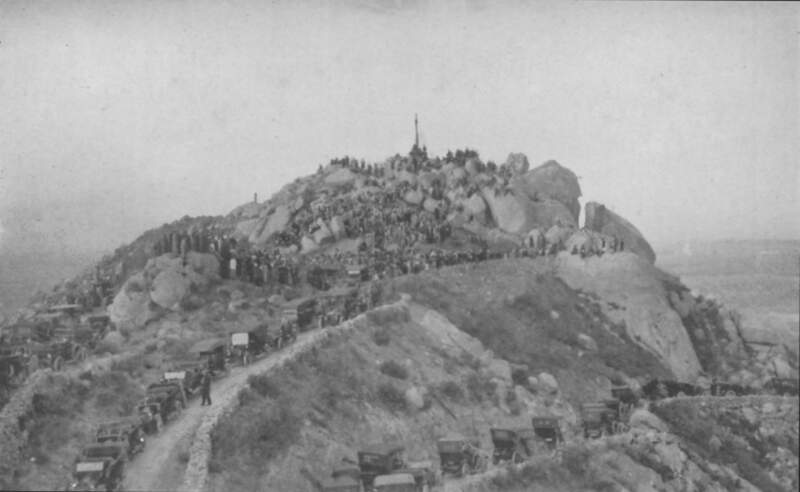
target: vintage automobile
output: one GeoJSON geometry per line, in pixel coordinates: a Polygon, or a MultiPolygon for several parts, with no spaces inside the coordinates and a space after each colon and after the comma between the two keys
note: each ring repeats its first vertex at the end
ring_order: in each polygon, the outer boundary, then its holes
{"type": "Polygon", "coordinates": [[[613,385],[611,388],[611,397],[617,399],[625,406],[631,407],[635,405],[639,400],[638,396],[634,390],[627,385],[613,385]]]}
{"type": "Polygon", "coordinates": [[[255,328],[247,331],[237,332],[231,334],[231,346],[234,357],[243,362],[245,361],[245,355],[249,360],[264,352],[267,346],[266,336],[267,332],[266,328],[262,329],[255,328]]]}
{"type": "Polygon", "coordinates": [[[310,268],[307,274],[307,279],[308,283],[318,290],[326,291],[333,286],[343,270],[342,266],[335,263],[321,263],[310,268]]]}
{"type": "Polygon", "coordinates": [[[494,448],[492,456],[492,462],[496,465],[502,462],[520,463],[533,454],[532,439],[536,438],[533,429],[524,428],[511,429],[491,428],[490,431],[492,441],[494,448]]]}
{"type": "Polygon", "coordinates": [[[186,393],[180,380],[169,380],[150,384],[146,389],[146,397],[156,399],[161,405],[162,422],[166,422],[169,415],[176,413],[180,413],[186,406],[186,393]]]}
{"type": "Polygon", "coordinates": [[[137,403],[136,409],[142,425],[142,428],[146,434],[154,434],[158,433],[159,429],[165,420],[166,415],[163,411],[161,403],[158,399],[150,397],[146,397],[137,403]]]}
{"type": "Polygon", "coordinates": [[[532,425],[534,433],[545,446],[551,450],[555,449],[559,444],[563,443],[563,438],[560,427],[560,419],[556,417],[532,417],[532,425]]]}
{"type": "Polygon", "coordinates": [[[765,385],[765,389],[769,392],[773,394],[787,396],[797,396],[800,391],[800,382],[795,378],[780,378],[776,377],[769,380],[765,385]]]}
{"type": "Polygon", "coordinates": [[[356,283],[365,282],[370,280],[370,273],[369,268],[365,265],[356,264],[354,265],[349,265],[346,267],[346,271],[348,279],[350,279],[351,283],[356,283]]]}
{"type": "Polygon", "coordinates": [[[127,458],[124,445],[117,443],[91,444],[84,447],[75,462],[73,473],[73,481],[66,489],[70,491],[105,491],[110,492],[120,490],[121,485],[124,478],[124,466],[127,458]]]}
{"type": "Polygon", "coordinates": [[[187,400],[198,394],[201,388],[204,366],[202,362],[194,361],[181,361],[175,362],[170,366],[170,370],[164,373],[162,381],[180,381],[185,393],[187,400]]]}
{"type": "Polygon", "coordinates": [[[437,448],[440,460],[440,469],[443,475],[448,474],[456,476],[462,476],[468,474],[481,472],[485,470],[488,464],[488,458],[480,451],[479,441],[469,441],[463,436],[456,434],[452,434],[442,438],[437,441],[437,448]]]}
{"type": "Polygon", "coordinates": [[[216,375],[216,372],[225,372],[225,359],[227,344],[227,340],[222,338],[214,338],[210,339],[202,340],[192,346],[188,352],[196,354],[207,360],[207,368],[211,371],[212,375],[216,375]]]}
{"type": "Polygon", "coordinates": [[[379,475],[389,474],[406,466],[405,455],[405,447],[398,444],[377,444],[366,448],[358,452],[358,464],[361,474],[361,478],[362,482],[366,488],[372,487],[375,477],[379,475]]]}
{"type": "Polygon", "coordinates": [[[317,300],[313,297],[306,297],[293,300],[286,303],[282,306],[281,316],[282,322],[295,322],[300,331],[304,331],[312,324],[316,309],[317,300]]]}
{"type": "Polygon", "coordinates": [[[708,393],[712,396],[724,396],[728,397],[737,396],[742,396],[753,393],[751,389],[745,386],[731,383],[723,383],[715,381],[709,386],[708,393]]]}
{"type": "Polygon", "coordinates": [[[582,425],[584,434],[584,438],[599,438],[608,435],[613,434],[614,411],[607,406],[605,402],[592,402],[581,404],[582,425]]]}
{"type": "Polygon", "coordinates": [[[104,423],[99,425],[96,432],[96,443],[119,443],[127,446],[126,453],[128,456],[132,456],[139,452],[143,451],[145,444],[144,432],[142,422],[138,419],[126,419],[104,423]]]}
{"type": "Polygon", "coordinates": [[[704,392],[703,388],[691,384],[669,380],[653,379],[642,387],[643,394],[650,400],[655,400],[665,398],[702,395],[704,392]]]}
{"type": "Polygon", "coordinates": [[[0,349],[0,387],[5,388],[17,387],[24,382],[28,374],[28,367],[26,355],[14,350],[2,350],[6,347],[0,349]]]}
{"type": "Polygon", "coordinates": [[[420,492],[423,490],[417,484],[415,478],[411,474],[405,473],[393,473],[395,474],[380,475],[374,478],[374,492],[420,492]]]}
{"type": "Polygon", "coordinates": [[[321,488],[322,492],[362,492],[361,482],[357,479],[347,475],[343,475],[338,477],[333,477],[323,480],[321,484],[321,488]]]}

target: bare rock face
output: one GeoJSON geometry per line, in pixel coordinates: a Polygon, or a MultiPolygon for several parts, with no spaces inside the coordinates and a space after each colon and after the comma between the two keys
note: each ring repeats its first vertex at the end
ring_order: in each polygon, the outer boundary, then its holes
{"type": "Polygon", "coordinates": [[[254,232],[250,236],[250,241],[255,244],[263,244],[274,234],[285,229],[288,224],[291,217],[291,213],[289,208],[283,204],[278,206],[275,210],[266,220],[262,220],[262,226],[254,228],[254,232]]]}
{"type": "Polygon", "coordinates": [[[678,380],[693,381],[701,371],[701,366],[689,335],[680,317],[670,304],[667,293],[658,270],[644,258],[629,252],[623,252],[595,257],[590,261],[586,261],[575,255],[563,254],[558,256],[558,276],[572,288],[594,293],[605,302],[603,310],[610,320],[623,326],[631,339],[657,356],[664,366],[670,370],[678,380]],[[625,309],[613,309],[609,303],[624,305],[625,309]]]}
{"type": "Polygon", "coordinates": [[[187,276],[176,270],[164,270],[159,273],[153,281],[152,290],[150,294],[152,301],[164,308],[170,309],[176,306],[189,292],[191,282],[187,276]]]}
{"type": "Polygon", "coordinates": [[[422,192],[418,190],[409,190],[403,197],[406,202],[410,204],[416,205],[420,205],[424,200],[424,196],[422,192]]]}
{"type": "Polygon", "coordinates": [[[112,303],[108,308],[108,313],[112,322],[119,326],[143,326],[148,322],[158,317],[158,312],[151,309],[149,291],[143,275],[140,273],[129,278],[117,294],[112,303]]]}
{"type": "Polygon", "coordinates": [[[109,316],[114,323],[121,326],[140,327],[155,319],[165,310],[179,310],[183,301],[196,292],[202,292],[219,279],[219,267],[217,259],[213,255],[194,252],[187,254],[185,266],[182,258],[165,255],[149,260],[144,271],[129,278],[115,297],[108,309],[109,316]]]}
{"type": "Polygon", "coordinates": [[[577,177],[572,171],[562,166],[554,160],[550,160],[538,167],[528,171],[519,178],[521,182],[514,188],[523,192],[530,198],[540,200],[549,198],[559,202],[565,206],[573,218],[573,222],[577,223],[580,212],[580,205],[578,199],[581,195],[581,192],[577,177]]]}
{"type": "Polygon", "coordinates": [[[335,216],[329,221],[329,226],[330,230],[336,239],[341,239],[345,234],[345,229],[344,224],[340,216],[335,216]]]}
{"type": "Polygon", "coordinates": [[[533,228],[540,227],[547,229],[556,224],[575,227],[576,223],[570,212],[564,205],[557,201],[548,199],[537,201],[517,192],[508,193],[502,192],[497,192],[492,188],[482,188],[481,193],[489,208],[493,218],[498,227],[507,232],[515,234],[525,234],[533,228]]]}
{"type": "Polygon", "coordinates": [[[305,252],[309,252],[314,250],[318,248],[318,246],[310,236],[304,235],[301,239],[301,251],[305,252]]]}
{"type": "Polygon", "coordinates": [[[338,186],[349,184],[354,182],[357,176],[348,169],[340,168],[332,173],[325,177],[325,183],[329,185],[338,186]]]}
{"type": "Polygon", "coordinates": [[[505,164],[507,166],[516,174],[523,174],[528,172],[530,165],[527,156],[523,153],[510,153],[507,158],[505,164]]]}
{"type": "Polygon", "coordinates": [[[603,205],[596,202],[588,202],[585,207],[585,227],[593,231],[599,232],[606,235],[616,237],[624,242],[624,248],[648,260],[651,264],[655,263],[656,256],[652,248],[638,229],[628,221],[617,214],[609,210],[603,205]]]}

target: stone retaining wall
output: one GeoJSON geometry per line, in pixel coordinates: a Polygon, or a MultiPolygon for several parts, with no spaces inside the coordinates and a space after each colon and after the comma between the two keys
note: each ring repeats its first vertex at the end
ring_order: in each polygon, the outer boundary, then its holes
{"type": "MultiPolygon", "coordinates": [[[[351,331],[368,327],[365,313],[334,327],[314,330],[303,334],[294,343],[283,350],[251,365],[244,371],[225,381],[225,387],[217,390],[212,397],[214,401],[207,414],[204,415],[190,447],[190,455],[181,490],[183,492],[195,492],[205,490],[208,482],[208,465],[212,450],[211,435],[220,418],[236,410],[239,404],[239,393],[248,386],[247,379],[252,375],[258,375],[274,371],[295,360],[303,354],[321,345],[333,337],[340,337],[351,331]]],[[[378,307],[374,311],[408,310],[408,297],[404,296],[403,300],[391,305],[378,307]]]]}
{"type": "Polygon", "coordinates": [[[27,378],[25,385],[16,391],[0,413],[0,488],[4,489],[11,484],[15,472],[23,459],[23,451],[27,443],[27,437],[26,423],[33,411],[33,397],[47,380],[50,375],[54,374],[49,368],[36,371],[27,378]]]}

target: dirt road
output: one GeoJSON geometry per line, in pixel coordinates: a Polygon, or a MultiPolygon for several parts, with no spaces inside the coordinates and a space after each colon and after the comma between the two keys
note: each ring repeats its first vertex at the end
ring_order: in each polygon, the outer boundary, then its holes
{"type": "MultiPolygon", "coordinates": [[[[128,466],[123,486],[125,491],[173,491],[177,490],[196,491],[205,489],[207,474],[207,462],[211,452],[210,435],[220,416],[235,407],[239,393],[247,384],[247,379],[252,375],[262,374],[282,366],[314,347],[330,336],[336,336],[364,325],[364,314],[335,327],[314,330],[301,334],[295,342],[278,352],[271,353],[264,358],[253,362],[245,367],[235,367],[225,376],[212,383],[211,393],[212,405],[202,407],[196,399],[173,421],[167,423],[158,435],[150,437],[143,453],[135,457],[128,466]]],[[[408,299],[404,298],[402,302],[377,308],[375,310],[394,309],[401,305],[405,306],[408,299]]]]}
{"type": "Polygon", "coordinates": [[[293,356],[299,348],[318,336],[316,330],[299,335],[297,341],[280,352],[270,353],[264,358],[255,361],[246,367],[232,367],[229,373],[213,382],[211,391],[212,405],[201,407],[199,397],[192,400],[185,410],[165,425],[157,435],[149,436],[143,453],[133,458],[126,469],[126,475],[123,487],[127,491],[174,491],[180,488],[187,466],[190,447],[204,416],[218,413],[230,404],[232,400],[247,383],[247,378],[251,375],[263,373],[271,369],[284,358],[293,356]]]}

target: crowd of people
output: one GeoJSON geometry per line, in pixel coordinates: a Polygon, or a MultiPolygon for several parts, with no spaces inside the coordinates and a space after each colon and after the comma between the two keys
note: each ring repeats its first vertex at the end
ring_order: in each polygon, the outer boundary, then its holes
{"type": "MultiPolygon", "coordinates": [[[[215,254],[220,262],[220,276],[224,279],[239,279],[259,286],[282,285],[295,286],[308,279],[308,274],[323,265],[338,265],[344,271],[348,265],[359,265],[370,272],[370,277],[377,279],[450,265],[506,256],[524,257],[553,255],[566,249],[564,240],[551,241],[527,238],[519,247],[502,254],[490,252],[485,245],[479,244],[471,251],[453,251],[442,246],[453,233],[451,222],[447,220],[449,209],[442,183],[435,182],[424,190],[412,180],[385,180],[386,169],[416,173],[440,169],[448,162],[462,167],[472,162],[502,185],[511,178],[512,172],[510,165],[481,164],[477,152],[467,149],[449,153],[443,158],[428,159],[426,150],[415,145],[408,156],[390,158],[387,165],[370,164],[347,156],[331,160],[330,165],[348,169],[365,177],[366,181],[359,193],[350,193],[346,186],[307,204],[292,214],[285,228],[277,233],[264,248],[253,248],[245,241],[239,241],[216,230],[177,232],[165,235],[153,248],[156,255],[168,252],[185,257],[189,250],[215,254]],[[357,252],[331,252],[300,255],[304,237],[328,239],[360,239],[357,252]],[[435,206],[426,208],[407,199],[408,192],[415,192],[417,201],[426,195],[434,199],[435,206]],[[317,232],[323,228],[330,229],[321,235],[317,232]]],[[[596,246],[594,242],[571,249],[571,253],[584,257],[624,249],[624,243],[613,238],[596,246]]],[[[466,193],[478,191],[474,183],[466,183],[466,193]]]]}

